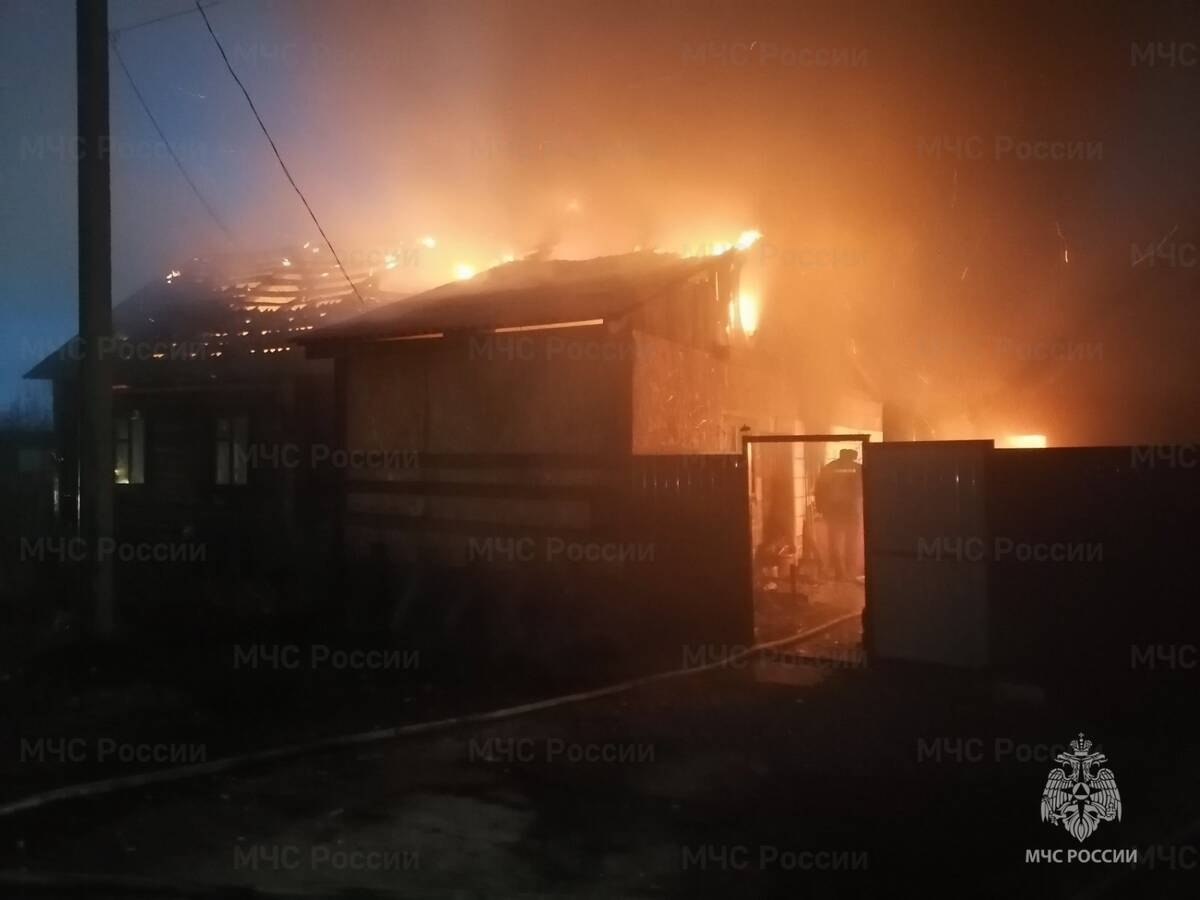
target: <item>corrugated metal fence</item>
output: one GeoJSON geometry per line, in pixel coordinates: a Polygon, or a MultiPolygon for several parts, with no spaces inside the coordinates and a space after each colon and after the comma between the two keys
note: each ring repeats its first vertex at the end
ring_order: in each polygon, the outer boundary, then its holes
{"type": "Polygon", "coordinates": [[[345,484],[344,541],[352,587],[350,597],[360,625],[442,636],[471,643],[486,655],[536,656],[571,665],[594,665],[627,670],[678,665],[701,646],[750,644],[753,624],[745,460],[739,455],[588,457],[568,455],[413,454],[397,466],[361,472],[345,484]]]}

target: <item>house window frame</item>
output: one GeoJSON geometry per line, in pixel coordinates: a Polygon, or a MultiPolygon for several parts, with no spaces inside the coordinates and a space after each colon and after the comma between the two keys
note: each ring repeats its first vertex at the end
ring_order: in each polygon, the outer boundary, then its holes
{"type": "Polygon", "coordinates": [[[214,484],[219,488],[237,488],[246,487],[249,482],[249,415],[245,413],[233,413],[217,417],[214,429],[214,467],[213,472],[214,484]]]}
{"type": "Polygon", "coordinates": [[[134,409],[125,415],[115,416],[113,420],[113,444],[114,484],[131,487],[145,484],[145,463],[146,421],[140,410],[134,409]]]}

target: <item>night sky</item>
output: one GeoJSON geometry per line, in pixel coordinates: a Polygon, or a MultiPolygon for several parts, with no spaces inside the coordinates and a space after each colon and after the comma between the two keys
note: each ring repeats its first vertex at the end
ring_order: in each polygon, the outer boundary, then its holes
{"type": "MultiPolygon", "coordinates": [[[[759,228],[765,339],[789,361],[853,348],[867,378],[902,400],[919,397],[944,413],[948,437],[965,415],[980,427],[1048,432],[1055,444],[1188,440],[1200,432],[1195,354],[1200,192],[1200,18],[1193,3],[1140,4],[1109,10],[1082,4],[780,4],[658,0],[635,3],[511,2],[270,2],[223,0],[209,14],[290,166],[340,251],[359,261],[436,234],[439,247],[397,276],[397,290],[449,281],[459,261],[481,268],[502,257],[547,247],[563,258],[654,247],[676,252],[759,228]],[[1139,250],[1161,242],[1159,252],[1134,266],[1139,250]]],[[[115,62],[111,66],[115,300],[198,255],[278,249],[316,237],[196,13],[118,33],[120,50],[189,173],[235,237],[232,248],[180,177],[115,62]]],[[[0,401],[7,404],[20,388],[19,375],[75,331],[73,1],[3,0],[0,4],[0,330],[0,401]]],[[[110,18],[116,30],[190,8],[184,0],[112,0],[110,18]]]]}

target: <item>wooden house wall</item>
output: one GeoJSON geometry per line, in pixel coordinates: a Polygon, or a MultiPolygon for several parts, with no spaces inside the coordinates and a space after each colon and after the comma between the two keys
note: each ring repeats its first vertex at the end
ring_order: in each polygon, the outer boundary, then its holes
{"type": "Polygon", "coordinates": [[[795,426],[797,405],[783,380],[754,368],[731,361],[729,354],[717,354],[635,330],[632,336],[634,367],[632,382],[632,453],[720,453],[739,452],[738,429],[748,425],[754,432],[791,431],[795,426]]]}
{"type": "Polygon", "coordinates": [[[631,362],[625,339],[601,326],[466,337],[385,342],[355,348],[346,358],[345,396],[347,441],[350,446],[378,450],[441,453],[612,453],[628,449],[628,390],[631,362]]]}
{"type": "MultiPolygon", "coordinates": [[[[244,385],[224,384],[210,388],[135,387],[114,391],[113,415],[122,418],[137,410],[145,420],[144,482],[115,485],[115,524],[118,540],[174,540],[183,535],[204,543],[210,559],[266,557],[272,553],[282,555],[310,537],[313,528],[324,529],[328,546],[336,513],[335,490],[338,480],[330,466],[312,466],[314,445],[337,449],[332,378],[318,374],[244,385]],[[249,419],[248,474],[246,485],[217,485],[215,475],[217,418],[244,415],[249,419]]],[[[55,440],[61,457],[60,472],[64,526],[74,523],[76,443],[73,382],[55,382],[55,440]]]]}

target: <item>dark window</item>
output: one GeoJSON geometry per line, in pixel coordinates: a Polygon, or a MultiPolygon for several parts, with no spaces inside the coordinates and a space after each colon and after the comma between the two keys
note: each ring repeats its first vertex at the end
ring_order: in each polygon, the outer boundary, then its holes
{"type": "Polygon", "coordinates": [[[217,485],[243,485],[247,484],[248,438],[248,416],[243,416],[218,418],[216,433],[216,466],[215,479],[217,485]]]}
{"type": "Polygon", "coordinates": [[[114,474],[116,484],[144,484],[145,432],[145,420],[138,411],[133,411],[129,416],[114,418],[114,474]]]}

